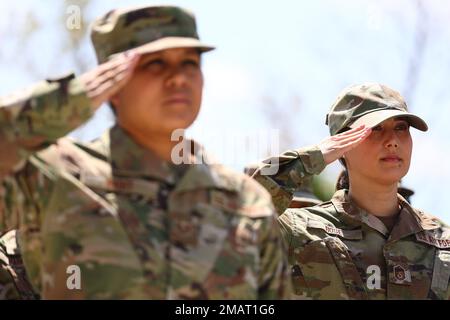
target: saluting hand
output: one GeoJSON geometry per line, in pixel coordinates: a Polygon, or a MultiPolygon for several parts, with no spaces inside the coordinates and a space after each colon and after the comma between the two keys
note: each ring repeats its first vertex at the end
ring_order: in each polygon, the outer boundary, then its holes
{"type": "Polygon", "coordinates": [[[86,87],[87,94],[91,101],[94,108],[97,109],[103,102],[107,101],[127,83],[131,77],[139,59],[140,55],[129,51],[127,51],[89,71],[80,76],[80,79],[86,87]]]}
{"type": "Polygon", "coordinates": [[[361,126],[336,135],[328,137],[321,142],[317,145],[320,149],[323,155],[324,160],[327,165],[342,157],[345,153],[351,150],[357,146],[365,140],[369,136],[371,132],[371,128],[366,128],[365,125],[361,125],[361,126]]]}

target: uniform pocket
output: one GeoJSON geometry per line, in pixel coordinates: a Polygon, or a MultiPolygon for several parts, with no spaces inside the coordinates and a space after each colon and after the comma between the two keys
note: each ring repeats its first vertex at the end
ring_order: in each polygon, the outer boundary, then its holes
{"type": "Polygon", "coordinates": [[[436,250],[431,287],[432,292],[435,294],[437,299],[443,299],[445,300],[450,298],[449,294],[450,266],[450,251],[444,250],[436,250]]]}
{"type": "Polygon", "coordinates": [[[171,217],[172,224],[171,231],[171,241],[174,245],[172,248],[172,264],[176,270],[175,271],[190,279],[194,279],[194,282],[203,283],[214,267],[217,263],[222,251],[226,249],[226,240],[230,227],[230,222],[224,213],[219,209],[207,204],[199,203],[192,210],[186,214],[173,214],[171,217]]]}
{"type": "Polygon", "coordinates": [[[298,295],[305,295],[310,298],[317,299],[348,299],[347,291],[340,272],[335,262],[333,255],[330,251],[330,247],[327,245],[331,238],[318,240],[311,241],[304,246],[295,248],[293,252],[295,258],[292,277],[295,293],[298,295]]]}

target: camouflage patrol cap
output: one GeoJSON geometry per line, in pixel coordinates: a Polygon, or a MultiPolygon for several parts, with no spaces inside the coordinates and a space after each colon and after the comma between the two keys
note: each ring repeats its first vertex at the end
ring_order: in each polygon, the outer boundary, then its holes
{"type": "Polygon", "coordinates": [[[91,28],[91,37],[97,56],[98,62],[103,63],[112,57],[116,54],[132,49],[135,49],[137,53],[151,53],[167,49],[187,47],[197,48],[202,52],[213,50],[215,48],[200,42],[197,31],[195,18],[193,14],[186,10],[175,6],[146,6],[144,7],[135,7],[112,10],[102,17],[95,20],[91,28]]]}
{"type": "Polygon", "coordinates": [[[408,112],[406,103],[400,94],[387,86],[377,83],[365,83],[348,87],[341,92],[338,96],[326,118],[326,124],[329,126],[330,134],[333,135],[340,133],[344,128],[356,128],[363,124],[367,127],[374,127],[388,119],[396,117],[401,117],[408,121],[410,125],[422,131],[427,131],[428,127],[424,120],[417,116],[408,112]]]}

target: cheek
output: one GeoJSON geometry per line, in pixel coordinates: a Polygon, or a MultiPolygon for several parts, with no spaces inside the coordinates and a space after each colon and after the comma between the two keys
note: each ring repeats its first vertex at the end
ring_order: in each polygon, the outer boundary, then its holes
{"type": "Polygon", "coordinates": [[[150,101],[158,101],[159,95],[162,90],[160,85],[159,85],[158,81],[152,81],[152,79],[147,79],[150,77],[139,77],[132,83],[130,83],[130,88],[129,92],[128,97],[131,101],[139,102],[146,101],[147,103],[150,101]]]}
{"type": "Polygon", "coordinates": [[[376,150],[374,146],[369,144],[368,141],[364,142],[354,149],[350,150],[345,156],[349,169],[363,170],[367,167],[371,171],[371,164],[377,159],[375,150],[376,150]]]}
{"type": "Polygon", "coordinates": [[[136,112],[141,112],[145,110],[150,113],[151,109],[151,102],[156,102],[160,100],[160,95],[161,89],[157,85],[157,83],[140,78],[130,81],[126,86],[123,91],[121,102],[128,109],[134,110],[136,112]]]}
{"type": "Polygon", "coordinates": [[[409,139],[408,137],[403,144],[403,157],[406,163],[407,161],[408,165],[410,163],[412,154],[413,146],[412,138],[409,135],[409,139]]]}
{"type": "Polygon", "coordinates": [[[127,127],[131,126],[152,125],[152,120],[158,117],[157,113],[157,108],[153,108],[149,101],[158,101],[157,92],[154,91],[154,87],[145,82],[140,79],[132,79],[122,90],[118,96],[120,104],[117,108],[117,118],[121,124],[127,127]]]}
{"type": "Polygon", "coordinates": [[[202,100],[203,86],[203,75],[201,74],[197,77],[195,77],[191,79],[191,89],[193,102],[192,105],[192,110],[196,117],[199,113],[202,100]]]}
{"type": "Polygon", "coordinates": [[[193,79],[192,84],[193,82],[193,88],[192,86],[193,93],[196,99],[200,101],[202,97],[203,86],[204,82],[203,75],[201,72],[198,76],[193,79]]]}

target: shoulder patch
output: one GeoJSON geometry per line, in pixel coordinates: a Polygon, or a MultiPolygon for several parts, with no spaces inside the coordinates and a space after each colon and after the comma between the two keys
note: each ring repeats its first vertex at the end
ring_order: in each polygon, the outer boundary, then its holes
{"type": "Polygon", "coordinates": [[[446,249],[450,248],[450,239],[440,238],[436,237],[434,233],[428,231],[424,231],[415,234],[416,238],[419,242],[422,242],[433,246],[442,249],[446,249]]]}

